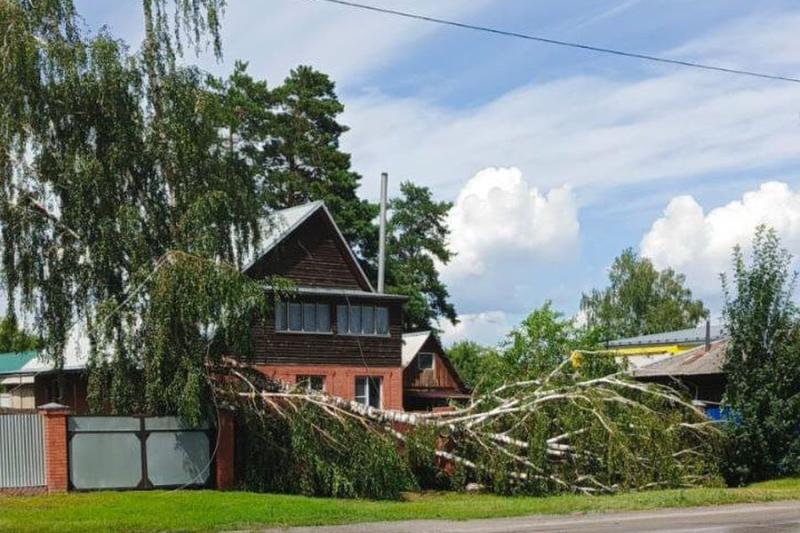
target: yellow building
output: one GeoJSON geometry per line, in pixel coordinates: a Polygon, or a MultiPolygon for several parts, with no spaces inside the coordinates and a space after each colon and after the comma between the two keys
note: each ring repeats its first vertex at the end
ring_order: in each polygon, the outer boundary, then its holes
{"type": "Polygon", "coordinates": [[[607,349],[617,357],[618,361],[626,363],[632,369],[640,368],[682,353],[704,344],[708,345],[721,339],[726,335],[723,326],[712,326],[708,323],[704,326],[674,331],[613,340],[607,343],[607,349]]]}

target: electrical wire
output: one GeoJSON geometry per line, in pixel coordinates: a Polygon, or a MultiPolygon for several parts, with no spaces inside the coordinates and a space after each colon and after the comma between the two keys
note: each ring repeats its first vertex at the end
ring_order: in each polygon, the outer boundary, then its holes
{"type": "Polygon", "coordinates": [[[389,15],[459,28],[489,33],[502,36],[522,39],[541,43],[630,58],[697,69],[785,82],[800,83],[800,79],[786,76],[726,67],[633,52],[549,38],[512,31],[460,22],[423,15],[344,0],[307,0],[327,3],[389,15]]]}

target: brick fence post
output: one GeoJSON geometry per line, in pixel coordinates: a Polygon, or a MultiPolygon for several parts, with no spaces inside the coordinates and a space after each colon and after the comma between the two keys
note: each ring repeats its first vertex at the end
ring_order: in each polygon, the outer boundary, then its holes
{"type": "Polygon", "coordinates": [[[44,421],[45,466],[47,490],[51,493],[64,492],[68,490],[69,473],[68,454],[67,419],[71,411],[69,407],[56,403],[48,403],[37,408],[44,421]]]}
{"type": "Polygon", "coordinates": [[[230,490],[234,488],[235,484],[235,465],[234,460],[235,438],[235,419],[233,411],[220,408],[217,432],[218,443],[217,447],[215,476],[216,486],[217,490],[230,490]]]}

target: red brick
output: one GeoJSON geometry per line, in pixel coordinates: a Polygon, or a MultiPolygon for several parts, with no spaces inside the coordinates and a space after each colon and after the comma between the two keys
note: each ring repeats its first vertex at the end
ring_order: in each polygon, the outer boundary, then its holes
{"type": "Polygon", "coordinates": [[[220,410],[219,415],[217,433],[217,450],[215,459],[216,465],[215,474],[216,488],[219,490],[232,490],[235,486],[235,465],[234,461],[235,439],[235,420],[232,412],[228,410],[220,410]]]}
{"type": "Polygon", "coordinates": [[[45,468],[47,488],[47,492],[67,492],[69,480],[68,461],[68,447],[67,422],[70,411],[69,407],[52,404],[38,409],[44,420],[45,468]]]}
{"type": "Polygon", "coordinates": [[[325,390],[329,394],[349,400],[355,400],[355,377],[364,376],[382,377],[382,408],[392,410],[403,410],[403,372],[401,367],[377,367],[326,365],[261,365],[256,368],[266,376],[289,383],[295,383],[298,375],[312,375],[325,376],[325,390]]]}

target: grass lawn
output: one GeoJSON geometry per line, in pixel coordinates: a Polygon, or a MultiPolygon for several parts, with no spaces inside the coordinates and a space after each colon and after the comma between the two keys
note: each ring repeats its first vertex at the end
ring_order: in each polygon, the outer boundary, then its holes
{"type": "Polygon", "coordinates": [[[670,490],[597,497],[569,495],[538,498],[446,493],[408,494],[404,502],[387,502],[352,500],[339,500],[294,496],[237,492],[192,491],[172,492],[106,492],[18,497],[0,496],[0,531],[103,531],[114,530],[137,531],[200,531],[263,527],[330,524],[409,519],[462,519],[501,517],[535,514],[555,514],[631,510],[800,499],[800,478],[768,482],[738,489],[708,489],[670,490]]]}

